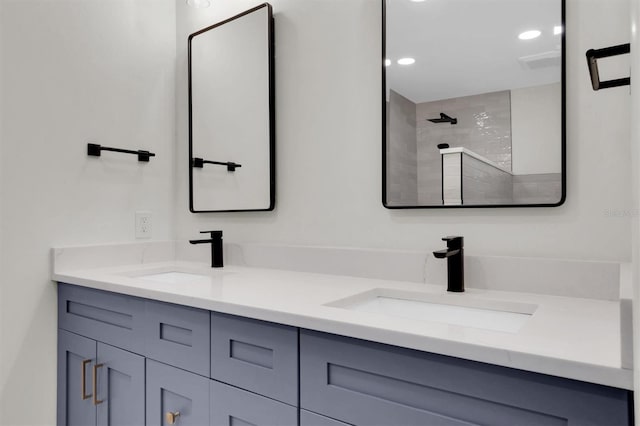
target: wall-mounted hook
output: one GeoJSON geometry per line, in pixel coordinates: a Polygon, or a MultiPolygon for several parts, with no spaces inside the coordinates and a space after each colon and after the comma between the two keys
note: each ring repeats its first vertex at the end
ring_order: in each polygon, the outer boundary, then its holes
{"type": "Polygon", "coordinates": [[[88,143],[87,148],[87,154],[90,156],[101,156],[101,151],[107,151],[123,153],[138,155],[138,162],[149,162],[150,158],[155,156],[157,154],[144,150],[137,150],[137,151],[121,149],[118,148],[104,147],[98,144],[88,143]]]}
{"type": "Polygon", "coordinates": [[[597,59],[630,53],[630,43],[618,45],[600,49],[591,49],[586,52],[586,56],[590,75],[593,89],[595,91],[603,89],[621,86],[630,85],[630,77],[604,81],[600,81],[597,59]]]}
{"type": "Polygon", "coordinates": [[[243,165],[232,162],[222,162],[205,160],[201,158],[195,157],[192,162],[192,166],[195,168],[203,168],[204,164],[222,165],[227,167],[227,171],[233,172],[239,167],[243,165]]]}

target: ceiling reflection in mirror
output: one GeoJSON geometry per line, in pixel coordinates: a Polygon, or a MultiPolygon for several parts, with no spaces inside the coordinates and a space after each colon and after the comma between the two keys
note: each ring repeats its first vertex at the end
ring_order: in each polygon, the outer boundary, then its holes
{"type": "Polygon", "coordinates": [[[521,206],[554,206],[562,204],[565,198],[564,61],[564,2],[560,0],[428,0],[420,2],[408,0],[384,0],[384,38],[383,107],[385,112],[383,162],[383,203],[387,208],[521,206]]]}

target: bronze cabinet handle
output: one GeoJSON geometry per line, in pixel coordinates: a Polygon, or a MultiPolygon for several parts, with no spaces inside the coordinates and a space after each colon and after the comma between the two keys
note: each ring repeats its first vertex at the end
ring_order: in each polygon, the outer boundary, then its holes
{"type": "Polygon", "coordinates": [[[180,415],[180,412],[170,412],[170,411],[165,414],[166,422],[171,425],[175,424],[177,420],[177,419],[180,415]]]}
{"type": "Polygon", "coordinates": [[[102,400],[98,400],[97,397],[97,377],[98,369],[104,366],[104,364],[95,364],[93,368],[92,374],[93,384],[92,382],[93,390],[93,405],[98,405],[105,401],[102,400]]]}
{"type": "Polygon", "coordinates": [[[86,366],[92,362],[92,360],[90,359],[86,359],[82,361],[81,381],[81,391],[82,395],[81,396],[82,400],[85,400],[93,396],[91,395],[93,394],[87,394],[86,391],[86,366]]]}

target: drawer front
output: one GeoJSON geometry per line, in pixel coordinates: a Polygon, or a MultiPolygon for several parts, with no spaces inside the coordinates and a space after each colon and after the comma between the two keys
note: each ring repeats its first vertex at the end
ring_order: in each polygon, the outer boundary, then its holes
{"type": "Polygon", "coordinates": [[[300,426],[350,426],[349,424],[323,416],[301,409],[300,412],[300,426]]]}
{"type": "Polygon", "coordinates": [[[403,425],[463,425],[490,424],[495,426],[528,425],[542,426],[547,425],[629,425],[629,392],[617,389],[416,351],[305,330],[300,332],[300,404],[303,408],[356,425],[384,424],[403,425]]]}
{"type": "Polygon", "coordinates": [[[146,301],[146,315],[144,323],[146,352],[148,357],[204,376],[209,377],[210,359],[210,348],[209,311],[177,305],[152,301],[146,301]]]}
{"type": "Polygon", "coordinates": [[[201,426],[209,424],[209,379],[186,371],[151,360],[147,360],[146,367],[146,425],[152,426],[169,425],[168,417],[175,416],[174,423],[183,426],[201,426]]]}
{"type": "Polygon", "coordinates": [[[211,313],[211,378],[296,406],[298,402],[298,328],[217,313],[211,313]]]}
{"type": "Polygon", "coordinates": [[[63,329],[137,353],[142,353],[144,349],[142,324],[144,315],[144,300],[139,298],[65,284],[58,284],[58,327],[63,329]]]}
{"type": "Polygon", "coordinates": [[[297,426],[298,420],[297,408],[244,390],[211,380],[210,385],[211,409],[210,416],[211,426],[297,426]]]}

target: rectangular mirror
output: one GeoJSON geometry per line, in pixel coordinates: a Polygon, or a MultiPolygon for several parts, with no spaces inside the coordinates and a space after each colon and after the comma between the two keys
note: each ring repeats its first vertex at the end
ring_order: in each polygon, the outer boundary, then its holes
{"type": "Polygon", "coordinates": [[[383,205],[388,208],[559,206],[565,201],[565,109],[564,0],[383,0],[383,205]]]}
{"type": "Polygon", "coordinates": [[[274,104],[273,41],[273,19],[271,6],[266,3],[189,35],[189,158],[190,208],[192,212],[256,211],[273,210],[275,201],[274,104]]]}

